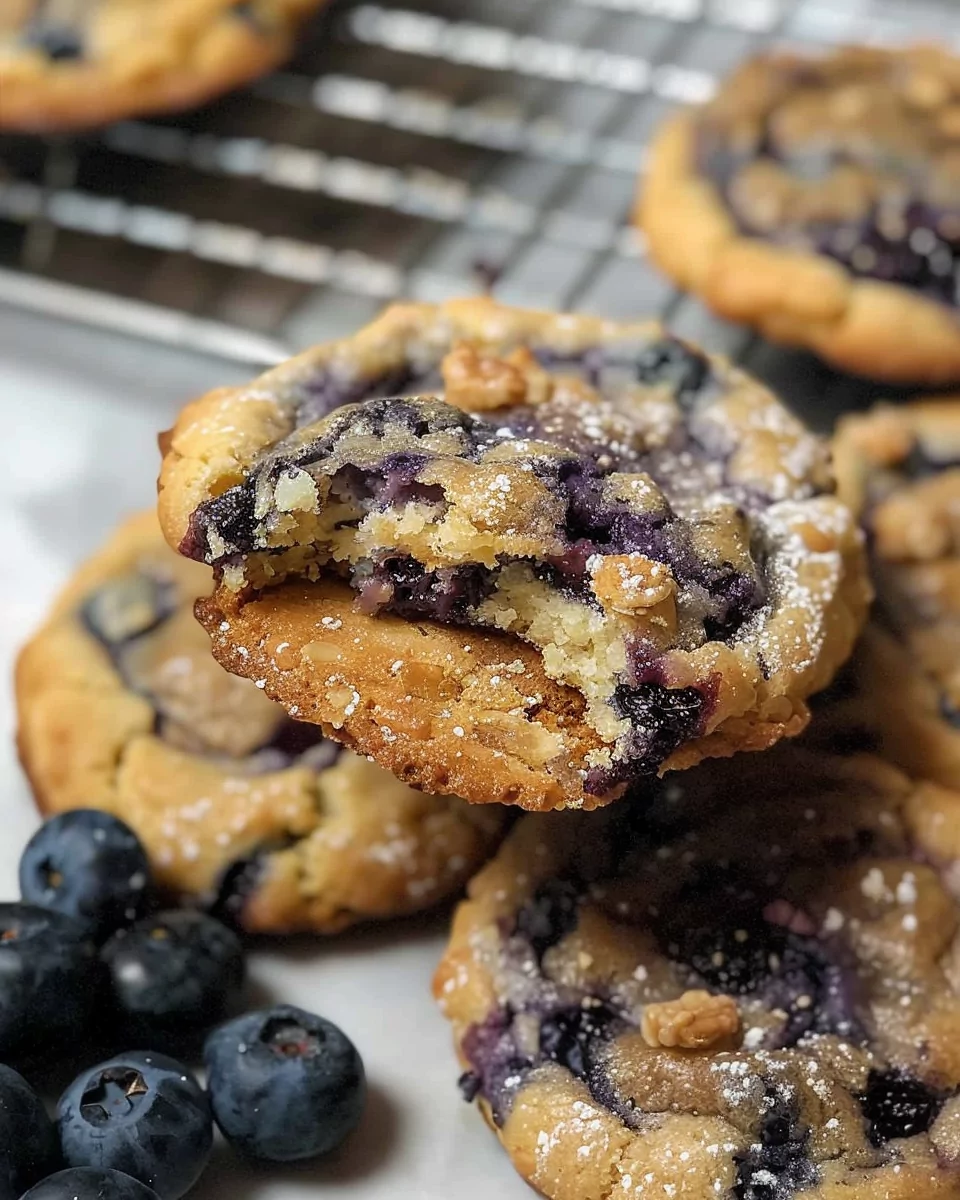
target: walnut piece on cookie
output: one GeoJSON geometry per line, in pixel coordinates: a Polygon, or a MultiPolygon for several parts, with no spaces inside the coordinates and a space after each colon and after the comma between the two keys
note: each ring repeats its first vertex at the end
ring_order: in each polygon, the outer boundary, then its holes
{"type": "Polygon", "coordinates": [[[793,742],[761,754],[701,764],[599,812],[530,815],[518,822],[498,853],[470,884],[434,982],[435,997],[453,1029],[465,1099],[477,1102],[522,1177],[548,1200],[615,1200],[660,1196],[762,1200],[932,1200],[960,1195],[960,792],[915,783],[879,758],[829,756],[793,742]]]}
{"type": "Polygon", "coordinates": [[[86,0],[82,3],[39,3],[35,0],[3,0],[0,11],[0,128],[36,132],[84,128],[135,115],[193,107],[265,73],[290,55],[303,22],[324,0],[147,0],[86,0]]]}
{"type": "Polygon", "coordinates": [[[859,736],[862,745],[873,745],[914,775],[960,788],[960,395],[896,406],[881,405],[864,414],[851,415],[840,421],[834,441],[839,487],[845,499],[859,513],[868,536],[877,591],[875,614],[846,674],[841,694],[830,702],[823,727],[824,738],[859,736]]]}
{"type": "Polygon", "coordinates": [[[654,259],[666,273],[724,317],[749,324],[774,341],[807,347],[842,369],[893,382],[942,384],[960,381],[960,167],[960,59],[945,48],[918,46],[898,49],[847,47],[821,57],[772,52],[740,67],[706,105],[669,119],[654,141],[637,204],[637,216],[654,259]]]}
{"type": "Polygon", "coordinates": [[[334,932],[357,922],[419,911],[455,894],[496,845],[505,821],[498,809],[479,810],[453,798],[418,793],[371,763],[324,739],[317,727],[292,721],[251,682],[226,673],[211,657],[208,639],[192,616],[193,599],[210,588],[210,570],[171,553],[151,512],[126,522],[71,580],[47,621],[22,651],[15,672],[20,755],[41,810],[50,814],[80,807],[100,807],[126,820],[142,839],[160,885],[188,901],[228,913],[250,932],[334,932]]]}
{"type": "Polygon", "coordinates": [[[827,684],[852,647],[868,602],[860,534],[833,490],[826,446],[786,411],[772,394],[740,371],[652,327],[508,309],[483,299],[436,306],[397,306],[351,338],[307,352],[244,388],[216,392],[186,408],[170,437],[161,479],[160,512],[170,545],[214,567],[219,585],[199,611],[221,663],[256,680],[289,710],[420,787],[537,809],[605,803],[639,777],[743,749],[761,749],[804,728],[808,696],[827,684]]]}

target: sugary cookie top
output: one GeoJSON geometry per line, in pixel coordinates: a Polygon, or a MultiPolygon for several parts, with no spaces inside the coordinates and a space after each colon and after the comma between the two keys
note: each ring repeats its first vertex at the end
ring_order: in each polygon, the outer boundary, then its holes
{"type": "Polygon", "coordinates": [[[519,1168],[545,1196],[601,1195],[603,1180],[618,1180],[613,1196],[673,1194],[680,1156],[695,1194],[790,1200],[795,1197],[895,1195],[907,1200],[960,1195],[960,880],[960,794],[928,784],[916,785],[876,758],[834,758],[783,745],[765,754],[703,765],[601,813],[526,818],[471,887],[434,985],[438,999],[455,1026],[467,1098],[481,1097],[519,1168]],[[633,1192],[625,1177],[646,1182],[633,1192]]]}
{"type": "MultiPolygon", "coordinates": [[[[434,538],[419,557],[430,568],[454,567],[471,555],[491,568],[506,558],[544,560],[570,585],[605,593],[609,605],[636,611],[653,597],[627,594],[643,570],[640,552],[671,565],[672,577],[696,579],[705,594],[733,591],[748,609],[756,604],[758,565],[754,562],[747,516],[781,501],[803,501],[831,488],[826,448],[764,390],[745,376],[671,337],[543,366],[527,348],[502,358],[459,343],[442,359],[437,394],[370,399],[334,410],[330,416],[303,426],[261,454],[243,483],[204,504],[195,513],[181,551],[227,571],[238,556],[271,553],[270,579],[278,583],[284,572],[280,551],[297,542],[297,513],[317,512],[326,505],[370,504],[378,510],[443,503],[461,508],[465,529],[434,538]],[[596,575],[612,555],[620,584],[609,571],[596,575]]],[[[247,580],[259,585],[256,568],[247,568],[247,580]]],[[[727,613],[713,614],[722,626],[727,613]]]]}
{"type": "Polygon", "coordinates": [[[904,284],[950,306],[960,306],[960,60],[942,48],[923,46],[900,51],[849,47],[822,58],[776,55],[755,59],[735,73],[697,117],[699,168],[718,185],[733,216],[745,232],[793,247],[815,250],[841,262],[854,274],[904,284]]]}

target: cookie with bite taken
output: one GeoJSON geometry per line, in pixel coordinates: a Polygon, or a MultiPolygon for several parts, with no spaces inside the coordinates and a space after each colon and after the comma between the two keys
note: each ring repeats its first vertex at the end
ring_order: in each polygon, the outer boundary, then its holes
{"type": "Polygon", "coordinates": [[[167,440],[160,495],[161,520],[170,545],[214,568],[218,586],[197,610],[223,666],[254,679],[289,711],[419,787],[534,809],[600,805],[621,795],[634,780],[744,749],[762,749],[804,728],[809,695],[826,685],[849,653],[869,597],[859,531],[834,492],[827,448],[750,376],[651,325],[508,309],[488,300],[397,306],[352,337],[306,352],[245,387],[215,391],[186,408],[167,440]]]}

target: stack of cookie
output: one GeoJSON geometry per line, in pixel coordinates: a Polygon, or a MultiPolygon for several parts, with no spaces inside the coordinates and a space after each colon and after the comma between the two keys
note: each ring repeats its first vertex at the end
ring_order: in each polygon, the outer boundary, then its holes
{"type": "MultiPolygon", "coordinates": [[[[950,466],[950,403],[851,418],[838,438],[843,500],[835,494],[828,448],[750,376],[650,326],[524,312],[477,300],[395,308],[351,338],[312,350],[242,388],[216,391],[187,407],[165,442],[158,524],[153,513],[129,522],[75,580],[20,661],[21,754],[42,806],[53,811],[93,802],[123,815],[143,838],[166,885],[259,931],[336,930],[354,920],[411,911],[452,894],[494,849],[510,805],[530,810],[471,884],[435,982],[438,1000],[454,1026],[465,1094],[481,1106],[523,1175],[554,1200],[660,1195],[914,1197],[960,1194],[960,794],[947,713],[951,577],[958,475],[950,466]],[[937,782],[916,782],[875,752],[885,728],[915,721],[943,748],[937,782]],[[846,664],[866,618],[872,587],[854,506],[869,524],[882,605],[851,674],[829,692],[808,732],[809,702],[846,664]],[[873,654],[874,642],[905,661],[893,677],[873,654]],[[903,712],[884,702],[902,679],[903,712]]],[[[921,735],[903,734],[903,763],[921,735]]]]}
{"type": "MultiPolygon", "coordinates": [[[[308,351],[243,387],[216,391],[189,405],[164,441],[159,512],[128,524],[74,582],[20,661],[21,754],[43,808],[95,803],[123,815],[139,832],[167,886],[258,931],[325,930],[438,902],[472,876],[436,979],[436,997],[454,1027],[463,1094],[481,1108],[522,1175],[551,1200],[840,1200],[960,1198],[960,643],[957,632],[960,485],[957,399],[877,411],[843,422],[835,456],[751,376],[653,326],[507,309],[487,299],[395,307],[352,337],[308,351]],[[527,809],[486,864],[515,808],[527,809]]],[[[750,320],[778,308],[763,328],[858,366],[863,329],[887,331],[878,363],[889,376],[923,362],[928,379],[960,373],[960,332],[937,296],[939,266],[929,252],[930,278],[905,280],[842,242],[800,244],[796,230],[829,225],[836,204],[870,224],[857,205],[895,169],[845,175],[825,197],[792,178],[804,156],[775,161],[771,145],[817,141],[822,121],[890,93],[895,113],[917,112],[907,131],[950,128],[951,60],[931,52],[900,64],[870,51],[785,79],[806,88],[799,112],[766,66],[747,74],[748,115],[723,95],[703,118],[685,117],[664,136],[648,201],[654,250],[685,281],[750,320]],[[758,155],[783,192],[775,221],[755,198],[758,155]],[[669,214],[692,221],[683,240],[670,234],[669,214]]],[[[951,166],[945,153],[921,187],[930,206],[951,166]]]]}

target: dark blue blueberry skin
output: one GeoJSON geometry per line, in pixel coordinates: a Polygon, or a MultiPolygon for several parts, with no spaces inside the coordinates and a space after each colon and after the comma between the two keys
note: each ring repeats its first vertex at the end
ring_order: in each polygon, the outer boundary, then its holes
{"type": "Polygon", "coordinates": [[[529,941],[539,963],[547,950],[558,943],[577,926],[580,892],[572,882],[559,879],[547,879],[537,890],[528,902],[522,906],[518,913],[514,933],[529,941]]]}
{"type": "Polygon", "coordinates": [[[207,1040],[204,1051],[211,1101],[216,1122],[229,1142],[249,1156],[265,1161],[288,1162],[318,1157],[336,1148],[358,1125],[364,1106],[366,1089],[363,1063],[353,1043],[332,1023],[292,1006],[280,1006],[238,1018],[215,1031],[207,1040]]]}
{"type": "Polygon", "coordinates": [[[760,1131],[759,1141],[737,1159],[738,1172],[734,1192],[735,1200],[790,1200],[819,1181],[819,1174],[808,1153],[809,1131],[798,1119],[790,1102],[772,1086],[767,1093],[769,1109],[760,1131]]]}
{"type": "Polygon", "coordinates": [[[27,1188],[49,1174],[60,1165],[59,1145],[54,1128],[39,1098],[24,1079],[11,1068],[0,1064],[0,1200],[17,1200],[27,1188]]]}
{"type": "Polygon", "coordinates": [[[28,1192],[21,1200],[158,1200],[157,1192],[127,1175],[116,1171],[93,1168],[70,1168],[49,1177],[28,1192]]]}
{"type": "Polygon", "coordinates": [[[870,1141],[879,1148],[891,1140],[914,1137],[927,1131],[935,1121],[943,1105],[945,1097],[917,1078],[897,1070],[875,1071],[870,1072],[866,1091],[860,1099],[870,1141]]]}
{"type": "Polygon", "coordinates": [[[108,941],[101,952],[127,1039],[135,1044],[172,1045],[186,1035],[211,1026],[233,1012],[243,992],[246,974],[243,947],[235,933],[210,915],[190,910],[174,910],[143,919],[131,928],[120,930],[108,941]]]}
{"type": "Polygon", "coordinates": [[[70,1166],[98,1167],[123,1172],[153,1189],[159,1200],[178,1200],[196,1183],[207,1163],[213,1142],[213,1127],[209,1101],[204,1091],[183,1065],[161,1054],[137,1052],[118,1056],[82,1073],[61,1097],[58,1108],[58,1126],[64,1158],[70,1166]]]}
{"type": "Polygon", "coordinates": [[[149,893],[150,869],[146,853],[133,831],[115,816],[96,810],[74,810],[53,817],[43,825],[27,844],[20,861],[19,876],[22,897],[26,902],[63,913],[81,924],[88,935],[99,942],[119,927],[135,920],[143,913],[149,893]]]}
{"type": "Polygon", "coordinates": [[[86,937],[82,926],[61,914],[26,904],[0,904],[0,1060],[11,1063],[46,1058],[84,1041],[102,993],[102,971],[93,942],[86,937]]]}

